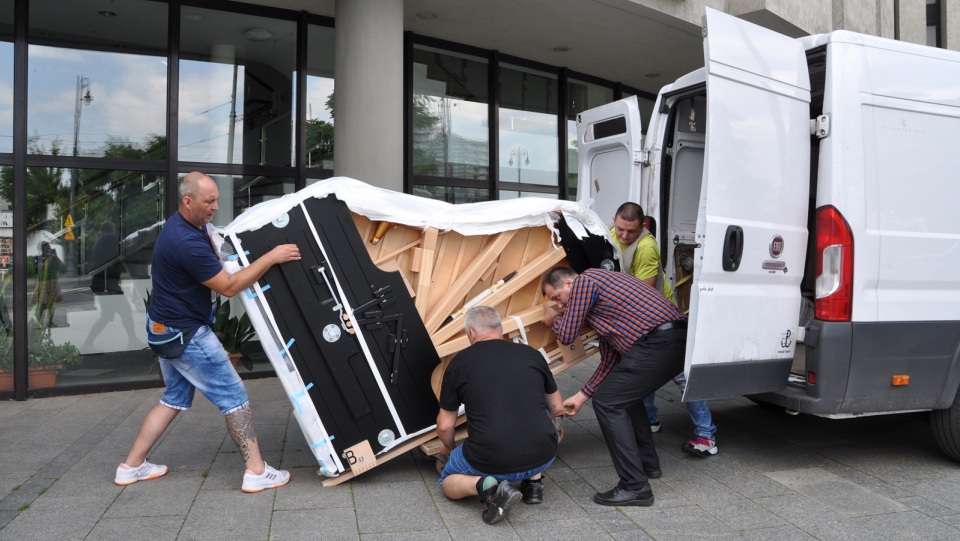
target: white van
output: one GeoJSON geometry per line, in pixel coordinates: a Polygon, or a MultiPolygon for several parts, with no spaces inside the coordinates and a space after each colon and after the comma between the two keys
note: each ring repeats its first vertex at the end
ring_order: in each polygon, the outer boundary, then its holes
{"type": "Polygon", "coordinates": [[[579,198],[592,198],[594,211],[610,221],[619,203],[638,201],[653,221],[666,272],[690,318],[685,369],[687,384],[684,401],[743,395],[797,412],[834,417],[930,410],[935,437],[946,454],[960,461],[960,127],[960,53],[843,31],[796,40],[707,8],[704,26],[705,67],[678,79],[660,91],[644,141],[636,100],[632,97],[585,112],[578,117],[579,198]]]}

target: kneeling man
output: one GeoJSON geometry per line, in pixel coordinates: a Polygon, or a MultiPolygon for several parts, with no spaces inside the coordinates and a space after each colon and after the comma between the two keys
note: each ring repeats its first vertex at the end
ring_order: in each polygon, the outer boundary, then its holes
{"type": "Polygon", "coordinates": [[[442,453],[451,455],[441,474],[440,481],[444,495],[453,500],[477,495],[487,508],[481,513],[484,523],[494,524],[505,518],[507,511],[522,498],[526,504],[542,503],[543,491],[541,475],[554,461],[557,448],[557,432],[551,419],[563,413],[563,401],[553,377],[542,355],[531,347],[503,340],[502,326],[498,312],[491,307],[481,306],[470,309],[465,316],[466,333],[471,345],[456,355],[446,369],[442,384],[437,430],[443,446],[442,453]],[[455,449],[454,432],[460,403],[465,405],[468,440],[455,449]],[[521,481],[520,492],[511,485],[521,481]]]}

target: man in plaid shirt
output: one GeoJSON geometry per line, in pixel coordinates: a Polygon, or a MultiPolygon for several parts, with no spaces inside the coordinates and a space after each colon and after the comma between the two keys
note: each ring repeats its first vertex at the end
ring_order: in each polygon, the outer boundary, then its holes
{"type": "Polygon", "coordinates": [[[575,415],[590,397],[620,481],[613,489],[595,494],[594,501],[600,505],[621,506],[650,506],[655,500],[648,479],[660,477],[661,471],[643,399],[683,370],[686,341],[686,316],[654,287],[627,274],[599,269],[589,269],[580,274],[567,267],[556,267],[544,275],[541,286],[543,295],[565,311],[561,314],[550,305],[546,305],[543,323],[551,327],[561,344],[568,345],[575,341],[583,324],[595,329],[600,338],[600,362],[594,374],[578,393],[564,401],[565,415],[575,415]]]}

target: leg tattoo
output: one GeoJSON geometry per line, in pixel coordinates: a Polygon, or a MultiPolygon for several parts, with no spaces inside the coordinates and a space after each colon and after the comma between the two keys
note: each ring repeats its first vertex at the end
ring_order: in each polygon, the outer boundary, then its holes
{"type": "Polygon", "coordinates": [[[251,446],[257,445],[257,437],[255,433],[251,408],[249,406],[226,416],[226,421],[228,432],[239,450],[244,462],[250,459],[250,452],[251,446]]]}

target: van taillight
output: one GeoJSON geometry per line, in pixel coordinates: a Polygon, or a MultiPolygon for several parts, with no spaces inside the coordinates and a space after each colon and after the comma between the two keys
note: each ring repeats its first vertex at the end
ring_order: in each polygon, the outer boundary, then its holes
{"type": "Polygon", "coordinates": [[[815,319],[827,321],[850,321],[852,312],[853,258],[853,237],[850,227],[837,209],[832,206],[825,206],[817,209],[816,243],[815,319]]]}

